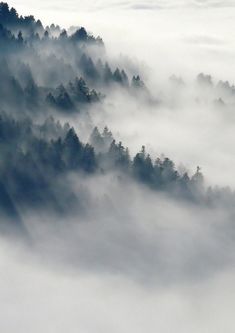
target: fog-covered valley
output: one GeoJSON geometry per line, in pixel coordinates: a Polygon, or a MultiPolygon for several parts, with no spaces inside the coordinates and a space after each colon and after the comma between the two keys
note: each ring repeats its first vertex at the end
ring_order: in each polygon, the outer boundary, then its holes
{"type": "Polygon", "coordinates": [[[101,1],[41,1],[40,3],[16,0],[0,6],[0,268],[0,329],[5,333],[26,332],[98,332],[102,333],[141,332],[234,332],[233,316],[234,244],[235,183],[234,176],[235,159],[233,154],[235,117],[234,54],[234,5],[232,1],[101,1]]]}

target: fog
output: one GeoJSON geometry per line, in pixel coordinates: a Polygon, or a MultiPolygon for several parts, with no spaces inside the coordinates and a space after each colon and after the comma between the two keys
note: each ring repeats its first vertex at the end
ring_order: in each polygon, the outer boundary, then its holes
{"type": "MultiPolygon", "coordinates": [[[[114,171],[87,176],[70,173],[66,181],[79,200],[77,210],[69,215],[51,214],[45,209],[35,211],[16,204],[23,226],[23,236],[9,233],[1,236],[0,247],[1,276],[0,281],[0,327],[3,332],[10,333],[32,332],[59,333],[63,331],[93,333],[156,332],[207,333],[234,332],[233,314],[234,272],[234,205],[221,204],[209,206],[173,197],[168,193],[155,191],[123,174],[114,171]]],[[[83,142],[88,142],[92,127],[97,126],[102,130],[107,125],[115,138],[129,148],[132,157],[144,146],[153,159],[162,155],[172,158],[179,170],[187,170],[191,176],[201,166],[206,185],[229,186],[235,190],[233,147],[235,143],[234,130],[234,93],[216,85],[220,80],[228,81],[233,88],[235,64],[234,2],[229,0],[219,1],[157,1],[47,1],[35,2],[15,0],[8,3],[24,15],[33,14],[45,24],[58,23],[61,27],[84,26],[96,36],[100,35],[105,42],[106,56],[114,68],[116,63],[131,76],[139,74],[147,87],[147,92],[132,94],[119,87],[111,87],[105,91],[103,86],[98,87],[107,96],[101,104],[92,105],[84,116],[59,114],[57,118],[74,126],[83,142]],[[196,80],[197,75],[202,72],[212,76],[213,86],[201,85],[196,80]],[[185,82],[182,86],[168,79],[174,74],[185,82]]],[[[45,84],[46,63],[43,72],[34,59],[34,78],[37,83],[45,84]]],[[[72,78],[73,73],[70,69],[57,79],[65,75],[67,82],[72,78]]],[[[63,186],[54,191],[63,191],[63,186]]],[[[60,192],[55,194],[64,198],[60,192]]],[[[46,46],[41,52],[47,52],[46,46]]]]}
{"type": "MultiPolygon", "coordinates": [[[[51,17],[62,26],[83,25],[90,31],[104,39],[108,56],[120,63],[119,54],[123,62],[132,61],[144,76],[145,83],[157,98],[164,92],[167,79],[173,74],[180,76],[189,84],[201,72],[212,75],[214,82],[229,80],[233,84],[235,37],[234,32],[233,3],[228,1],[150,1],[142,3],[138,1],[122,2],[89,1],[79,2],[71,1],[65,5],[63,1],[46,3],[41,0],[40,5],[30,2],[30,10],[46,24],[51,23],[51,17]]],[[[147,106],[142,105],[137,108],[122,96],[115,99],[111,96],[112,109],[109,103],[107,109],[108,116],[107,120],[102,114],[101,126],[107,124],[116,135],[135,152],[144,144],[155,154],[163,153],[174,159],[177,164],[185,163],[188,169],[194,170],[196,165],[200,165],[210,184],[229,185],[234,186],[233,169],[235,161],[230,149],[234,144],[233,133],[233,104],[229,112],[219,112],[206,106],[200,107],[194,104],[193,95],[191,102],[181,104],[179,110],[169,111],[168,109],[147,111],[147,106]],[[119,117],[120,110],[124,111],[126,116],[119,117]]],[[[29,11],[28,2],[12,1],[11,4],[17,6],[22,13],[27,14],[29,11]]]]}
{"type": "Polygon", "coordinates": [[[102,128],[107,124],[114,134],[114,136],[130,148],[132,153],[139,151],[143,143],[146,147],[148,152],[154,157],[163,154],[173,159],[177,166],[183,164],[186,169],[193,172],[198,164],[201,167],[208,183],[209,184],[225,186],[229,184],[234,189],[233,167],[235,164],[234,156],[232,152],[235,143],[233,134],[234,126],[234,109],[233,105],[223,108],[217,108],[212,100],[219,97],[213,96],[210,103],[199,103],[195,102],[197,91],[194,96],[188,97],[191,92],[186,89],[183,93],[182,99],[178,96],[174,99],[170,90],[166,100],[167,105],[150,106],[145,104],[140,104],[139,101],[131,101],[120,94],[114,105],[112,97],[106,100],[106,107],[104,113],[99,113],[93,112],[94,122],[102,128]],[[178,105],[174,106],[175,101],[178,105]]]}
{"type": "Polygon", "coordinates": [[[1,285],[5,286],[11,282],[11,288],[1,288],[1,299],[4,304],[3,311],[1,311],[1,328],[8,332],[21,332],[26,331],[43,332],[63,332],[68,329],[71,333],[79,331],[90,332],[120,332],[133,331],[138,332],[159,330],[163,332],[179,331],[183,332],[220,332],[224,330],[229,333],[233,331],[233,302],[230,295],[234,290],[233,282],[234,276],[231,272],[224,272],[214,279],[200,285],[184,286],[177,288],[150,289],[143,288],[119,276],[90,276],[85,275],[74,276],[65,271],[61,273],[32,266],[31,262],[18,259],[15,255],[6,255],[7,250],[1,250],[1,268],[4,272],[1,279],[1,285]]]}
{"type": "Polygon", "coordinates": [[[234,234],[233,219],[229,216],[228,211],[203,209],[196,206],[174,201],[128,182],[121,182],[114,175],[104,178],[92,178],[89,182],[73,179],[75,186],[85,186],[90,195],[86,201],[89,208],[88,215],[64,220],[55,219],[44,214],[23,217],[28,236],[26,240],[8,240],[1,238],[1,269],[2,273],[0,282],[1,328],[8,332],[23,332],[27,330],[37,332],[64,332],[67,328],[71,332],[83,331],[88,332],[138,332],[159,330],[164,333],[179,330],[183,332],[220,332],[225,329],[229,332],[233,332],[233,300],[231,296],[234,290],[234,234]]]}
{"type": "Polygon", "coordinates": [[[73,25],[80,26],[84,25],[90,31],[104,39],[107,49],[116,56],[120,53],[126,56],[134,57],[140,61],[145,61],[152,71],[154,64],[154,72],[157,77],[161,75],[165,78],[173,73],[187,76],[196,75],[200,72],[207,72],[219,79],[229,79],[233,81],[233,72],[234,66],[233,62],[235,37],[233,31],[234,26],[233,15],[234,5],[232,1],[179,1],[175,0],[161,1],[145,1],[141,8],[141,1],[136,0],[123,2],[113,1],[72,1],[66,2],[62,1],[52,2],[41,1],[40,4],[24,1],[11,1],[10,5],[15,6],[25,15],[32,11],[36,17],[40,17],[44,24],[50,24],[52,16],[55,22],[66,27],[73,25]],[[110,22],[112,27],[110,30],[110,22]]]}
{"type": "Polygon", "coordinates": [[[200,285],[184,286],[177,288],[145,289],[119,276],[110,276],[72,275],[67,272],[57,272],[36,267],[28,260],[19,260],[16,255],[6,255],[7,249],[1,249],[1,269],[5,271],[1,278],[1,285],[7,285],[11,281],[11,288],[1,288],[1,303],[4,299],[4,306],[1,312],[1,328],[8,332],[21,332],[26,331],[43,332],[63,332],[68,329],[71,333],[79,331],[90,332],[120,332],[133,331],[138,332],[159,330],[163,332],[179,331],[183,332],[220,332],[224,330],[229,333],[233,331],[233,302],[230,295],[234,290],[233,281],[234,275],[230,272],[224,272],[214,279],[200,285]]]}
{"type": "Polygon", "coordinates": [[[223,328],[228,332],[233,332],[233,315],[232,311],[234,303],[232,298],[234,274],[234,239],[233,212],[222,209],[209,209],[170,199],[163,195],[155,193],[126,180],[121,181],[115,174],[92,178],[88,181],[72,177],[73,185],[81,189],[87,206],[88,213],[65,219],[55,218],[43,213],[38,216],[27,214],[23,217],[27,237],[21,240],[1,238],[1,269],[2,273],[0,282],[1,306],[1,328],[9,332],[23,332],[28,329],[37,332],[63,332],[66,328],[73,332],[82,331],[89,332],[120,332],[133,331],[138,332],[158,330],[164,333],[179,330],[183,332],[220,332],[223,328]]]}

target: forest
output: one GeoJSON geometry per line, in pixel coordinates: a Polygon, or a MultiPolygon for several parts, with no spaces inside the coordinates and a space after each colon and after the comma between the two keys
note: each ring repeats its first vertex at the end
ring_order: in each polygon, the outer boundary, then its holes
{"type": "MultiPolygon", "coordinates": [[[[175,198],[206,206],[220,204],[233,206],[235,197],[233,192],[229,188],[207,187],[200,166],[193,172],[178,170],[173,161],[164,155],[159,157],[151,156],[143,145],[138,153],[133,155],[121,142],[117,141],[106,125],[103,130],[94,125],[87,142],[83,142],[76,130],[69,124],[70,116],[74,114],[81,116],[85,114],[89,117],[89,111],[97,104],[101,105],[112,90],[119,89],[135,99],[142,95],[150,102],[163,103],[158,97],[152,95],[138,73],[134,73],[109,63],[103,40],[99,36],[95,37],[82,26],[77,29],[66,30],[54,24],[43,28],[42,22],[31,16],[22,17],[6,3],[0,3],[0,93],[1,107],[0,122],[0,205],[3,216],[12,220],[21,220],[17,210],[28,209],[33,210],[41,209],[53,211],[57,214],[66,214],[78,207],[79,195],[72,190],[67,182],[67,176],[71,173],[75,173],[82,177],[91,177],[98,174],[116,173],[120,176],[142,184],[153,191],[164,192],[175,198]]],[[[200,73],[195,80],[201,90],[220,91],[222,97],[211,102],[222,108],[235,94],[235,88],[227,82],[219,81],[215,86],[211,76],[200,73]]],[[[180,90],[185,84],[183,79],[173,75],[169,81],[180,90]]]]}

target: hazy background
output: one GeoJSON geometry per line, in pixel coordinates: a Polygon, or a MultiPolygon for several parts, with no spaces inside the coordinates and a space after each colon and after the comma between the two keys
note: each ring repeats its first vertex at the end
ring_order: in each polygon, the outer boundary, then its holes
{"type": "Polygon", "coordinates": [[[229,79],[233,80],[234,64],[233,60],[235,51],[234,50],[235,37],[234,28],[234,1],[215,1],[211,0],[205,1],[179,1],[175,0],[157,1],[139,1],[135,0],[129,1],[90,1],[47,1],[43,0],[39,3],[30,1],[16,1],[10,1],[11,6],[16,6],[21,14],[34,13],[35,17],[40,17],[44,24],[49,24],[53,21],[65,27],[76,25],[84,26],[96,35],[101,35],[109,52],[120,53],[146,61],[149,66],[154,65],[156,73],[167,75],[173,72],[187,76],[204,71],[209,72],[219,79],[229,79]]]}
{"type": "MultiPolygon", "coordinates": [[[[203,211],[199,208],[178,205],[162,198],[158,198],[142,189],[120,188],[111,179],[105,184],[95,179],[97,193],[95,198],[100,202],[98,211],[91,209],[91,221],[78,221],[83,227],[72,227],[64,233],[65,229],[47,230],[47,218],[39,217],[45,228],[34,218],[28,219],[27,225],[37,243],[36,254],[16,244],[12,247],[2,240],[0,250],[1,273],[0,282],[0,327],[3,332],[11,333],[36,332],[61,333],[65,331],[91,333],[149,332],[172,333],[209,333],[234,332],[233,308],[234,278],[233,240],[234,236],[233,216],[224,211],[203,211]],[[75,259],[76,265],[79,269],[70,268],[75,259]],[[110,206],[109,194],[113,202],[110,206]]],[[[103,38],[109,55],[117,57],[121,54],[135,60],[143,69],[150,89],[160,95],[165,89],[165,82],[172,73],[182,76],[193,86],[192,80],[200,72],[210,73],[217,80],[222,79],[234,82],[235,34],[235,9],[233,1],[74,1],[33,1],[10,1],[20,14],[33,14],[45,24],[54,22],[66,27],[73,25],[85,26],[88,30],[103,38]]],[[[235,166],[234,145],[234,117],[231,111],[226,115],[207,106],[197,107],[187,95],[179,107],[163,107],[155,109],[137,105],[118,94],[107,100],[105,110],[94,119],[101,125],[107,124],[118,138],[131,147],[134,152],[144,143],[152,153],[166,153],[175,160],[177,164],[183,163],[192,171],[199,163],[209,183],[235,186],[234,171],[235,166]]]]}

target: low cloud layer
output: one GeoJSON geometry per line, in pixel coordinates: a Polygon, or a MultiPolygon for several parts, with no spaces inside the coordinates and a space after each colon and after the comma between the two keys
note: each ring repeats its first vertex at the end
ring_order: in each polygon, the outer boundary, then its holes
{"type": "MultiPolygon", "coordinates": [[[[116,177],[91,180],[88,186],[90,199],[86,201],[89,206],[89,213],[86,217],[78,216],[70,220],[54,220],[46,216],[31,216],[25,219],[25,226],[29,232],[26,243],[1,240],[0,256],[2,276],[0,282],[1,329],[12,333],[30,330],[36,332],[63,332],[68,329],[72,332],[83,331],[88,333],[99,332],[119,332],[134,331],[140,333],[144,331],[159,330],[164,333],[174,331],[176,327],[183,333],[190,332],[219,332],[226,327],[226,332],[233,333],[233,315],[232,311],[234,304],[231,294],[233,292],[234,266],[233,222],[226,211],[201,210],[198,206],[190,206],[170,200],[163,196],[157,196],[132,184],[120,184],[116,177]]],[[[82,186],[73,179],[74,184],[82,186]]]]}
{"type": "Polygon", "coordinates": [[[85,214],[79,214],[64,221],[57,218],[57,226],[54,218],[45,216],[38,218],[34,215],[24,218],[24,223],[30,242],[33,246],[36,255],[53,266],[53,262],[58,265],[78,272],[82,271],[103,274],[120,275],[145,287],[158,285],[163,286],[173,286],[198,283],[211,278],[225,269],[230,268],[234,264],[233,225],[234,209],[218,208],[204,208],[199,205],[191,204],[180,200],[176,201],[167,196],[155,193],[119,177],[115,175],[95,177],[83,182],[73,177],[73,182],[80,191],[80,199],[86,207],[85,214]]]}
{"type": "Polygon", "coordinates": [[[106,275],[102,276],[81,274],[79,276],[71,274],[69,270],[63,272],[48,270],[28,260],[11,253],[2,244],[0,254],[2,275],[0,285],[1,303],[1,329],[10,333],[30,331],[37,333],[46,332],[56,332],[61,333],[68,329],[71,333],[82,331],[87,333],[98,332],[120,332],[133,331],[140,333],[147,331],[159,330],[163,333],[173,332],[177,329],[184,333],[189,331],[193,333],[210,332],[218,333],[224,330],[229,333],[233,333],[233,310],[234,304],[230,294],[234,291],[234,273],[230,271],[225,271],[215,278],[202,284],[196,284],[192,287],[182,286],[180,288],[146,289],[132,283],[123,277],[106,275]]]}
{"type": "MultiPolygon", "coordinates": [[[[65,141],[69,127],[67,121],[74,127],[83,143],[87,143],[94,125],[101,130],[107,125],[117,141],[130,148],[131,158],[144,146],[153,160],[162,154],[173,159],[182,175],[187,170],[190,176],[201,169],[205,177],[205,185],[235,187],[234,172],[234,115],[235,93],[233,72],[235,52],[233,1],[228,1],[103,1],[71,1],[30,3],[26,1],[11,1],[22,14],[35,14],[46,24],[52,23],[52,19],[62,27],[72,25],[84,26],[95,35],[101,35],[107,47],[101,55],[110,62],[113,73],[116,65],[125,70],[129,77],[140,75],[146,86],[144,92],[134,92],[116,84],[106,87],[98,81],[96,85],[106,97],[99,95],[102,102],[89,105],[83,114],[78,103],[77,113],[42,107],[44,111],[57,116],[56,121],[50,119],[41,127],[45,114],[37,115],[32,135],[26,118],[21,141],[20,159],[27,149],[31,153],[21,166],[29,164],[33,180],[47,180],[48,198],[36,181],[36,199],[46,207],[50,206],[50,199],[60,199],[57,214],[27,206],[27,200],[34,199],[31,192],[24,192],[26,204],[20,186],[13,189],[23,204],[8,195],[7,202],[15,203],[22,225],[20,236],[5,228],[0,240],[0,330],[9,333],[41,332],[50,333],[76,332],[93,333],[159,332],[202,333],[234,333],[233,307],[235,250],[234,239],[234,206],[225,201],[233,196],[227,188],[213,205],[183,199],[168,192],[163,193],[135,180],[122,172],[112,171],[87,174],[77,172],[73,164],[73,143],[94,158],[93,152],[89,146],[80,145],[72,130],[65,141]],[[40,146],[40,138],[47,139],[48,154],[32,154],[32,144],[25,145],[26,132],[36,145],[40,146]],[[53,186],[55,179],[50,177],[63,160],[69,171],[53,186]],[[59,153],[50,173],[45,175],[44,163],[50,155],[51,150],[59,153]],[[77,209],[66,215],[64,209],[75,203],[77,209]],[[58,139],[57,132],[61,133],[62,141],[49,141],[58,139]]],[[[56,62],[54,58],[40,63],[29,55],[26,61],[31,61],[32,74],[43,98],[48,88],[48,82],[52,84],[51,91],[58,106],[65,95],[65,89],[53,89],[66,74],[68,81],[73,79],[76,58],[69,48],[68,54],[60,49],[59,55],[65,60],[56,62]],[[47,64],[58,74],[47,80],[47,64]]],[[[40,55],[50,54],[50,44],[45,40],[38,48],[40,55]]],[[[84,82],[74,80],[72,84],[64,83],[70,95],[78,81],[84,89],[84,82]]],[[[85,97],[90,97],[94,82],[88,76],[89,87],[85,86],[85,97]]],[[[10,118],[11,133],[18,133],[18,125],[10,118]]],[[[16,64],[11,68],[21,84],[21,75],[16,64]]],[[[89,51],[96,61],[99,55],[95,49],[89,51]]],[[[26,187],[20,176],[15,183],[26,187]]],[[[90,167],[84,158],[84,171],[90,167]]],[[[2,137],[9,141],[9,130],[2,137]]],[[[15,146],[20,142],[11,134],[15,146]]],[[[6,77],[11,88],[12,81],[7,73],[6,77]]],[[[10,94],[8,102],[15,103],[10,94]]],[[[25,170],[17,170],[24,175],[25,170]]]]}
{"type": "MultiPolygon", "coordinates": [[[[89,1],[80,1],[77,4],[75,0],[71,0],[65,4],[63,0],[61,0],[53,3],[53,1],[49,3],[43,2],[40,3],[40,8],[44,7],[48,9],[52,8],[56,10],[63,10],[65,7],[67,10],[71,10],[77,8],[90,11],[101,10],[118,9],[118,8],[126,10],[127,9],[146,10],[152,10],[171,9],[188,7],[195,8],[213,8],[234,7],[233,1],[229,0],[192,0],[188,1],[182,0],[170,0],[166,1],[160,0],[148,0],[144,2],[140,0],[121,1],[117,0],[113,0],[109,1],[105,0],[100,0],[95,2],[89,1]]],[[[11,2],[15,6],[26,5],[26,1],[22,2],[16,0],[11,2]]]]}

